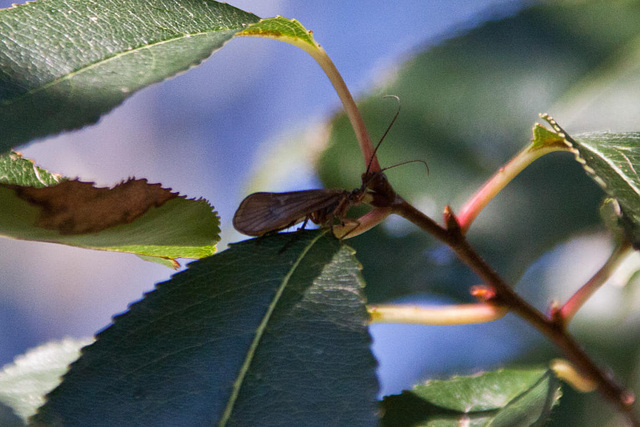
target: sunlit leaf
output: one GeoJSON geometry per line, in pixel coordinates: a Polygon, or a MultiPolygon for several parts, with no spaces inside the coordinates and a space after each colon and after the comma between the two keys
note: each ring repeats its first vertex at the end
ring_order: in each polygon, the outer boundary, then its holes
{"type": "Polygon", "coordinates": [[[39,346],[16,358],[14,362],[4,366],[0,372],[0,402],[10,408],[24,421],[36,412],[36,409],[44,403],[44,395],[50,391],[60,383],[61,377],[67,370],[67,366],[79,356],[81,347],[89,344],[93,340],[83,340],[66,339],[59,341],[53,341],[39,346]]]}
{"type": "Polygon", "coordinates": [[[31,2],[0,11],[0,38],[3,42],[0,59],[0,153],[30,140],[93,123],[136,91],[155,82],[161,81],[200,63],[247,25],[259,21],[258,17],[225,4],[212,1],[186,0],[167,0],[159,2],[142,0],[115,0],[107,2],[96,0],[51,0],[44,2],[31,2]]]}
{"type": "Polygon", "coordinates": [[[399,395],[386,397],[383,403],[384,413],[383,426],[411,426],[416,425],[446,427],[471,426],[494,426],[525,427],[544,424],[561,395],[560,382],[549,369],[504,369],[468,377],[457,377],[447,380],[434,380],[418,386],[399,395]]]}
{"type": "Polygon", "coordinates": [[[206,200],[191,200],[163,188],[158,184],[150,184],[143,180],[131,180],[113,188],[95,188],[92,183],[85,183],[53,175],[13,152],[0,158],[0,235],[19,239],[58,243],[87,248],[134,253],[147,256],[167,258],[201,258],[215,253],[215,245],[219,239],[219,220],[206,200]]]}
{"type": "Polygon", "coordinates": [[[599,132],[580,134],[573,137],[566,133],[552,118],[548,118],[551,125],[566,138],[566,142],[570,145],[578,161],[590,177],[611,197],[619,203],[619,208],[624,216],[622,223],[630,240],[636,248],[640,248],[640,176],[636,169],[640,170],[640,132],[619,133],[599,132]]]}
{"type": "Polygon", "coordinates": [[[251,36],[264,37],[278,39],[295,44],[300,43],[306,43],[312,48],[316,48],[317,44],[313,38],[311,32],[306,29],[296,19],[290,19],[279,16],[277,17],[264,19],[257,23],[250,25],[248,28],[237,34],[239,36],[251,36]]]}

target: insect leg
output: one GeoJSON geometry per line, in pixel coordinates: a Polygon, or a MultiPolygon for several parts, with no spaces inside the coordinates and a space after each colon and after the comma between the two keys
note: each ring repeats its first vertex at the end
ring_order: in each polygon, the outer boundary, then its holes
{"type": "Polygon", "coordinates": [[[300,227],[299,226],[298,231],[303,230],[304,230],[308,222],[310,217],[308,216],[307,216],[300,227]]]}
{"type": "Polygon", "coordinates": [[[358,220],[353,219],[349,218],[343,218],[341,221],[341,226],[344,227],[348,225],[353,225],[353,227],[339,237],[341,240],[344,239],[356,230],[361,224],[358,220]]]}

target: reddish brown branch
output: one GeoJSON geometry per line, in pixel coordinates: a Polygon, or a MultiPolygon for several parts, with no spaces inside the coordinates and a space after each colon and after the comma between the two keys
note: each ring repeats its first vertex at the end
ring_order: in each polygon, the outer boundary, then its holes
{"type": "Polygon", "coordinates": [[[601,394],[613,403],[625,414],[632,425],[640,426],[633,411],[634,396],[632,392],[625,389],[619,385],[600,368],[594,362],[568,332],[563,325],[546,316],[515,293],[512,289],[480,256],[470,245],[463,234],[455,216],[448,207],[445,211],[445,218],[446,228],[441,226],[398,196],[391,205],[393,212],[404,217],[452,248],[461,260],[467,264],[483,281],[485,285],[490,287],[493,292],[487,302],[507,308],[512,311],[531,324],[558,346],[568,360],[587,378],[597,383],[601,394]]]}

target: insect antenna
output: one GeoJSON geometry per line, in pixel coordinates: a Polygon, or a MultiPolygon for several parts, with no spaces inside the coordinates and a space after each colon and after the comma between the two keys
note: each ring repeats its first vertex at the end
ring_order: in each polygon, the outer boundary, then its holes
{"type": "Polygon", "coordinates": [[[371,156],[365,172],[365,175],[369,173],[373,160],[375,157],[378,149],[383,141],[395,122],[398,116],[399,116],[401,104],[400,103],[400,98],[396,95],[386,95],[382,98],[395,98],[398,103],[398,107],[396,112],[392,120],[385,131],[380,140],[376,146],[371,156]]]}
{"type": "Polygon", "coordinates": [[[420,163],[424,164],[427,170],[427,174],[431,174],[430,173],[429,167],[426,161],[415,159],[416,160],[412,160],[404,161],[400,163],[381,169],[380,173],[381,172],[400,166],[411,163],[421,162],[420,163]]]}

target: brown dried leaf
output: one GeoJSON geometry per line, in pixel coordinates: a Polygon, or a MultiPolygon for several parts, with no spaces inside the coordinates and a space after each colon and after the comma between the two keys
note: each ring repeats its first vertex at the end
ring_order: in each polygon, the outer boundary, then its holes
{"type": "Polygon", "coordinates": [[[179,195],[163,188],[158,184],[148,184],[146,179],[131,179],[112,188],[96,188],[93,183],[72,180],[66,181],[54,186],[42,188],[14,186],[8,186],[15,190],[17,196],[42,209],[35,226],[47,229],[57,230],[62,234],[74,234],[95,233],[117,225],[130,223],[140,217],[151,207],[158,207],[179,195]]]}

